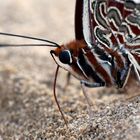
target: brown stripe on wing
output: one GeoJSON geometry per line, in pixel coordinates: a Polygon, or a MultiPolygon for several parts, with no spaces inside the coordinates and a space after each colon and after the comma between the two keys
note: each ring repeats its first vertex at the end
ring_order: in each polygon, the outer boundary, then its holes
{"type": "Polygon", "coordinates": [[[139,55],[135,52],[134,54],[132,51],[132,54],[137,61],[140,66],[140,53],[139,55]]]}
{"type": "Polygon", "coordinates": [[[100,65],[96,58],[91,51],[89,51],[85,54],[88,60],[92,65],[93,68],[94,66],[95,71],[100,75],[101,75],[104,80],[105,81],[107,85],[112,85],[113,83],[112,79],[109,74],[101,65],[101,63],[100,65]]]}
{"type": "Polygon", "coordinates": [[[119,54],[119,53],[116,49],[114,52],[114,50],[110,48],[104,47],[104,48],[108,54],[109,54],[113,57],[114,57],[115,60],[117,65],[119,68],[123,68],[125,66],[125,62],[124,62],[121,54],[119,54]]]}

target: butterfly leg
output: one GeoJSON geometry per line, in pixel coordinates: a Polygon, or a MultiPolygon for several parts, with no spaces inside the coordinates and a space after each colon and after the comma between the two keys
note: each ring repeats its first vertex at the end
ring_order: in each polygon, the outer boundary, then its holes
{"type": "Polygon", "coordinates": [[[63,90],[66,91],[66,88],[69,86],[71,77],[71,73],[69,72],[68,71],[66,78],[66,82],[64,87],[63,90]]]}
{"type": "Polygon", "coordinates": [[[88,109],[90,120],[91,123],[92,121],[93,115],[91,107],[93,105],[91,100],[89,98],[86,93],[85,87],[93,88],[96,87],[102,87],[106,85],[102,83],[93,83],[82,80],[80,81],[81,83],[81,85],[83,93],[88,104],[88,109]]]}
{"type": "Polygon", "coordinates": [[[88,97],[85,90],[85,87],[93,88],[97,87],[101,87],[105,86],[105,83],[93,83],[82,80],[80,81],[81,83],[81,85],[83,93],[86,99],[89,106],[92,106],[92,102],[91,101],[88,97]]]}
{"type": "Polygon", "coordinates": [[[123,53],[124,58],[125,56],[126,61],[126,65],[125,65],[124,69],[123,69],[119,71],[118,70],[117,79],[117,83],[119,88],[123,88],[127,82],[130,74],[130,72],[132,68],[133,67],[137,77],[140,83],[140,73],[139,75],[140,70],[140,66],[137,61],[131,53],[132,52],[130,52],[126,49],[123,47],[119,50],[123,53]]]}
{"type": "Polygon", "coordinates": [[[130,73],[132,65],[130,63],[130,65],[121,70],[120,69],[117,73],[117,81],[116,82],[118,86],[118,88],[123,88],[126,84],[128,80],[130,73]]]}
{"type": "Polygon", "coordinates": [[[127,64],[132,65],[130,66],[134,68],[134,71],[138,79],[138,80],[140,84],[140,65],[131,52],[123,47],[119,50],[123,53],[123,55],[127,60],[128,63],[127,64]]]}

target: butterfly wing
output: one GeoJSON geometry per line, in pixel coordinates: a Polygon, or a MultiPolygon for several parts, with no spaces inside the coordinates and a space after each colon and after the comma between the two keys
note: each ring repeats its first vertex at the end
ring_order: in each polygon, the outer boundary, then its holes
{"type": "Polygon", "coordinates": [[[84,39],[88,45],[91,49],[94,45],[100,44],[100,46],[108,48],[115,48],[115,47],[119,48],[120,46],[121,45],[126,44],[126,47],[130,47],[133,46],[133,49],[140,46],[140,3],[136,2],[136,0],[85,0],[78,0],[76,1],[75,20],[75,31],[76,39],[81,40],[79,39],[84,39]]]}
{"type": "MultiPolygon", "coordinates": [[[[129,59],[134,67],[136,72],[139,71],[140,73],[140,1],[138,0],[77,0],[76,5],[75,23],[75,27],[76,39],[84,39],[87,44],[87,47],[90,49],[95,48],[93,52],[97,52],[99,50],[104,50],[97,53],[104,59],[104,54],[102,53],[106,53],[106,52],[110,54],[110,50],[118,50],[116,55],[115,53],[116,61],[118,66],[121,62],[116,60],[119,59],[117,60],[122,60],[122,65],[124,63],[122,58],[121,57],[124,52],[127,52],[128,54],[129,59]]],[[[140,80],[140,76],[138,76],[139,78],[140,80]]]]}
{"type": "Polygon", "coordinates": [[[89,0],[77,0],[76,2],[75,17],[75,33],[76,39],[80,40],[84,39],[90,48],[91,46],[92,48],[93,40],[92,33],[93,33],[91,29],[92,29],[93,25],[91,23],[91,12],[89,6],[90,8],[91,1],[89,0]]]}
{"type": "Polygon", "coordinates": [[[116,35],[117,38],[119,43],[121,44],[125,44],[125,47],[129,46],[133,48],[133,49],[135,48],[131,46],[136,46],[140,45],[140,2],[138,3],[136,3],[136,0],[134,1],[127,0],[112,2],[114,1],[110,0],[108,2],[108,8],[107,12],[108,22],[110,26],[110,28],[116,35]]]}

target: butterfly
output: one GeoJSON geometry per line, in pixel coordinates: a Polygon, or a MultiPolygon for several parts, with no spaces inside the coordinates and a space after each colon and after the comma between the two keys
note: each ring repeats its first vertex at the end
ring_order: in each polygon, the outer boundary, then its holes
{"type": "Polygon", "coordinates": [[[76,0],[75,17],[75,40],[70,42],[66,44],[60,45],[54,42],[49,40],[32,37],[21,35],[0,32],[0,35],[18,37],[42,41],[47,43],[45,44],[0,44],[0,47],[25,46],[48,46],[56,48],[50,51],[50,53],[57,65],[56,74],[55,72],[54,89],[53,87],[55,100],[66,125],[67,125],[67,122],[62,111],[56,96],[56,92],[55,90],[58,72],[60,67],[66,70],[80,81],[83,92],[89,104],[89,101],[85,92],[84,87],[89,87],[93,88],[98,87],[107,87],[114,86],[118,88],[122,88],[126,85],[131,74],[135,72],[136,79],[140,84],[140,2],[136,0],[76,0]]]}

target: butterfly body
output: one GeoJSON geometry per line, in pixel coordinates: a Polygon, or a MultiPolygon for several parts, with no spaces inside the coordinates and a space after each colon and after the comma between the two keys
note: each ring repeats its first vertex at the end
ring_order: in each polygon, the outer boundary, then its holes
{"type": "Polygon", "coordinates": [[[129,70],[130,64],[126,54],[120,50],[115,50],[111,48],[107,50],[105,50],[101,47],[95,46],[93,48],[89,48],[86,43],[82,40],[83,41],[73,41],[60,47],[53,51],[51,53],[55,55],[58,59],[55,58],[56,63],[60,66],[68,71],[87,86],[89,87],[93,87],[108,86],[106,87],[112,86],[123,87],[128,74],[127,74],[129,70]]]}

